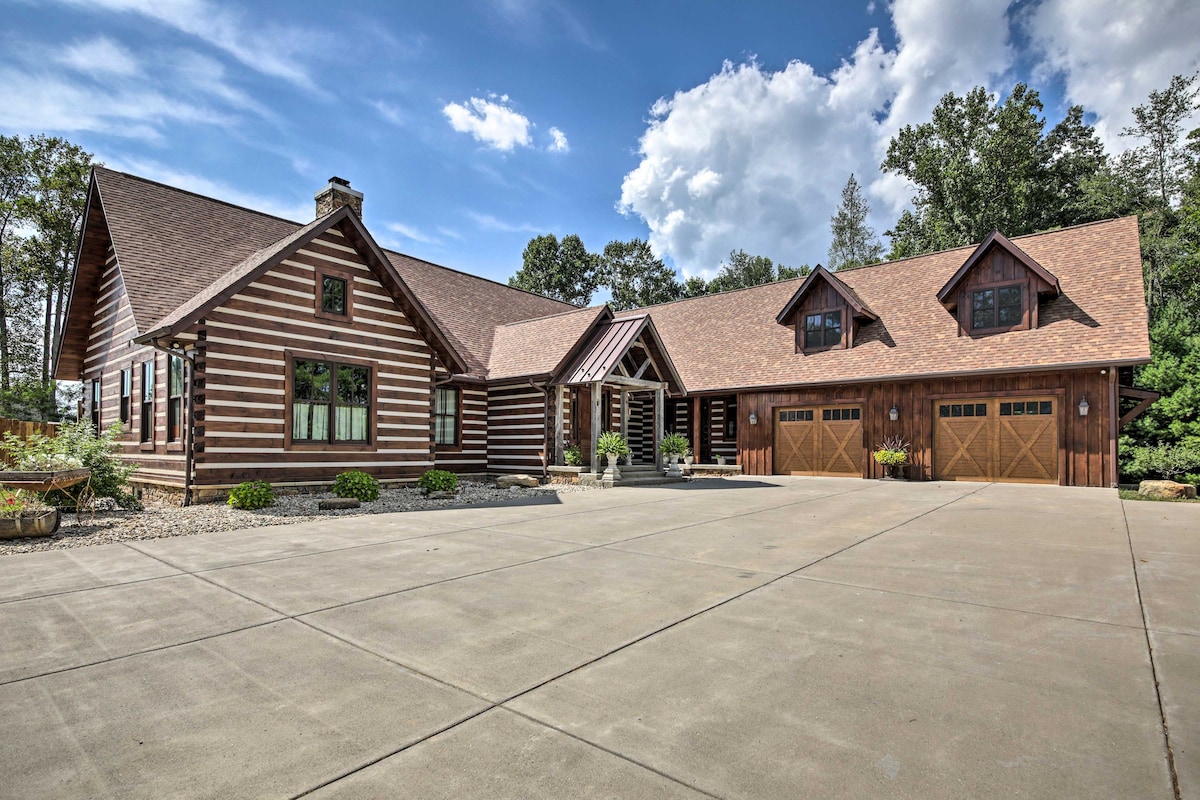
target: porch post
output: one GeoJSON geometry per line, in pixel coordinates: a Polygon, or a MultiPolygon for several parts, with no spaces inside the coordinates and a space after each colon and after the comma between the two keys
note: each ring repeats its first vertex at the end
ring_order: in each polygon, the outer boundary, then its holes
{"type": "Polygon", "coordinates": [[[660,450],[660,441],[663,435],[664,409],[665,396],[664,389],[661,385],[655,391],[654,423],[653,428],[653,446],[654,462],[656,469],[662,469],[662,460],[660,450]]]}
{"type": "Polygon", "coordinates": [[[692,446],[695,464],[703,464],[701,452],[701,438],[702,422],[701,418],[702,404],[701,398],[697,396],[692,399],[692,446]]]}
{"type": "Polygon", "coordinates": [[[555,388],[555,440],[553,454],[553,464],[560,466],[564,464],[564,406],[566,391],[566,387],[558,384],[555,388]]]}
{"type": "Polygon", "coordinates": [[[594,473],[599,474],[603,472],[603,465],[601,465],[597,448],[601,427],[602,383],[597,381],[591,385],[591,411],[590,450],[591,466],[594,473]]]}
{"type": "Polygon", "coordinates": [[[619,390],[620,429],[621,434],[625,439],[629,443],[629,393],[623,388],[619,390]]]}

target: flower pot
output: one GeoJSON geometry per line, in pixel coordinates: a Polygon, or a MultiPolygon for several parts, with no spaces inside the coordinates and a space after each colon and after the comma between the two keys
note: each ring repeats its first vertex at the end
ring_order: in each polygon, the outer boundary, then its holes
{"type": "Polygon", "coordinates": [[[607,468],[604,472],[604,479],[614,481],[619,480],[621,476],[619,468],[619,464],[620,456],[613,454],[606,454],[606,458],[607,468]]]}
{"type": "Polygon", "coordinates": [[[685,465],[690,467],[694,462],[694,455],[688,454],[683,457],[683,462],[685,465]]]}
{"type": "Polygon", "coordinates": [[[726,457],[722,455],[718,455],[716,458],[716,463],[720,466],[724,466],[726,462],[726,457]]]}
{"type": "Polygon", "coordinates": [[[52,535],[58,530],[61,518],[60,509],[54,508],[34,514],[0,518],[0,539],[13,539],[18,538],[48,536],[52,535]]]}
{"type": "Polygon", "coordinates": [[[902,465],[885,465],[885,479],[892,480],[906,480],[905,473],[906,465],[900,464],[902,465]]]}

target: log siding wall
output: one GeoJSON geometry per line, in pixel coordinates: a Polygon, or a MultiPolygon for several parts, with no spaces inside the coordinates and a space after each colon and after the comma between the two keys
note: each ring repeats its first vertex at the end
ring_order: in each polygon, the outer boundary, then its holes
{"type": "Polygon", "coordinates": [[[1083,486],[1110,486],[1114,472],[1110,446],[1111,405],[1108,375],[1096,370],[1055,373],[1029,373],[988,377],[788,389],[740,393],[738,403],[738,460],[746,474],[767,475],[773,470],[774,409],[791,406],[854,403],[862,405],[865,478],[879,478],[884,472],[868,455],[885,437],[897,435],[912,443],[911,479],[932,480],[932,457],[935,399],[957,396],[964,398],[996,396],[1003,393],[1059,394],[1060,483],[1083,486]],[[1090,407],[1088,417],[1079,417],[1078,404],[1085,395],[1090,407]],[[894,403],[900,413],[897,423],[890,422],[888,413],[894,403]],[[758,413],[758,425],[751,426],[748,420],[750,412],[758,413]]]}
{"type": "MultiPolygon", "coordinates": [[[[450,377],[443,371],[438,371],[438,384],[458,389],[460,393],[460,447],[435,447],[435,463],[437,468],[458,473],[485,473],[488,468],[488,394],[486,388],[475,384],[441,383],[450,377]]],[[[431,411],[430,424],[432,429],[433,420],[431,411]]]]}
{"type": "Polygon", "coordinates": [[[543,452],[545,448],[549,405],[546,394],[541,387],[525,383],[502,386],[489,386],[487,396],[487,468],[492,472],[542,474],[543,452]]]}
{"type": "Polygon", "coordinates": [[[433,354],[359,253],[336,230],[330,230],[272,269],[205,316],[196,331],[205,341],[203,368],[197,367],[195,482],[198,488],[226,488],[247,480],[265,480],[283,485],[327,483],[341,471],[358,468],[384,480],[413,479],[433,465],[431,419],[433,354]],[[371,370],[371,402],[368,444],[289,443],[286,427],[289,416],[289,356],[368,366],[371,370]],[[344,324],[315,314],[317,286],[323,272],[349,277],[348,298],[353,314],[344,324]]]}

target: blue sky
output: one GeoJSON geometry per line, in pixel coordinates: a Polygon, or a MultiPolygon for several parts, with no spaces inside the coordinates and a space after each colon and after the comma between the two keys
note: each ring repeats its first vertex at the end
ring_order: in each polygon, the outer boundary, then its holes
{"type": "Polygon", "coordinates": [[[435,3],[228,3],[221,0],[0,0],[0,132],[60,134],[86,147],[110,166],[301,221],[313,217],[312,195],[332,175],[346,177],[365,194],[365,223],[385,246],[503,281],[517,268],[525,242],[539,232],[578,233],[594,252],[612,239],[649,238],[657,253],[686,274],[712,274],[728,251],[739,247],[791,265],[824,261],[830,216],[851,171],[866,187],[881,232],[910,198],[911,188],[877,171],[889,137],[903,124],[922,121],[942,94],[982,84],[1001,93],[1022,79],[1041,89],[1051,121],[1072,101],[1086,105],[1111,148],[1128,146],[1116,136],[1131,107],[1176,74],[1200,68],[1200,3],[1115,0],[897,0],[893,3],[562,3],[549,0],[483,0],[435,3]]]}

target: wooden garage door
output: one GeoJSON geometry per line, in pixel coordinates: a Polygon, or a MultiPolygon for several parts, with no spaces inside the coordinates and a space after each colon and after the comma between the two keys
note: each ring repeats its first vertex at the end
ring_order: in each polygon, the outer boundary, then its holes
{"type": "Polygon", "coordinates": [[[774,473],[779,474],[843,476],[862,477],[864,458],[861,407],[855,406],[807,407],[779,409],[775,412],[774,473]]]}
{"type": "Polygon", "coordinates": [[[968,400],[934,401],[934,478],[944,480],[966,480],[1045,483],[1058,483],[1058,432],[1059,428],[1058,401],[1055,397],[981,398],[968,400]]]}

